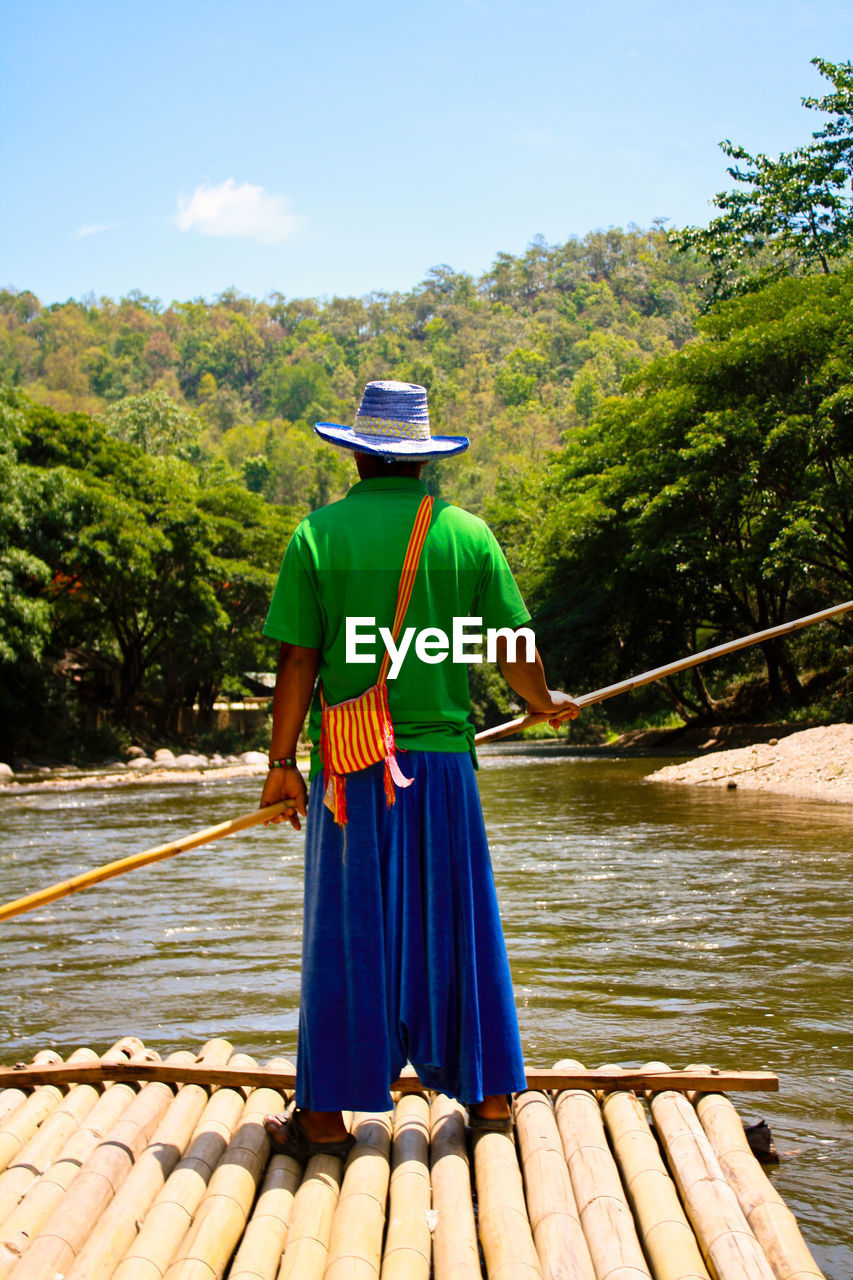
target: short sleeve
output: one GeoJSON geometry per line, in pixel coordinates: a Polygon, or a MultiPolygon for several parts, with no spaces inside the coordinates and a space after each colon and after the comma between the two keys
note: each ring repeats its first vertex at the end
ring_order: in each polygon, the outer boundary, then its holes
{"type": "Polygon", "coordinates": [[[310,543],[303,523],[294,533],[287,547],[262,633],[281,642],[311,648],[321,648],[323,633],[323,618],[317,590],[317,574],[310,543]]]}
{"type": "Polygon", "coordinates": [[[530,616],[503,552],[490,530],[485,526],[486,542],[486,553],[482,570],[478,583],[476,601],[476,610],[486,628],[519,627],[530,621],[530,616]]]}

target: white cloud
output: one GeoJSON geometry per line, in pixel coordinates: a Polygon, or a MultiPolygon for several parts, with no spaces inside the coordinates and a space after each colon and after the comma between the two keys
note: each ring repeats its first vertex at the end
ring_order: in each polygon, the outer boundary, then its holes
{"type": "Polygon", "coordinates": [[[262,186],[245,183],[238,185],[230,178],[218,185],[201,184],[190,196],[181,195],[178,199],[178,212],[174,220],[181,231],[195,230],[203,235],[218,237],[240,237],[268,243],[277,243],[292,237],[302,224],[302,219],[291,212],[291,203],[288,197],[267,193],[262,186]]]}
{"type": "Polygon", "coordinates": [[[76,237],[81,238],[101,233],[114,228],[121,224],[116,221],[103,224],[85,224],[78,228],[74,234],[76,237]]]}

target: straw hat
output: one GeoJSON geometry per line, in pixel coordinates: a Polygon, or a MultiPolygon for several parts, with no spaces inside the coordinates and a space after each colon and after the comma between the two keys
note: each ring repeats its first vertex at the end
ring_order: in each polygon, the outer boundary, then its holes
{"type": "Polygon", "coordinates": [[[425,461],[436,457],[453,455],[468,449],[468,437],[433,436],[430,431],[426,389],[420,385],[394,381],[374,381],[366,385],[353,428],[325,422],[317,422],[314,429],[324,439],[337,446],[373,455],[410,461],[425,461]]]}

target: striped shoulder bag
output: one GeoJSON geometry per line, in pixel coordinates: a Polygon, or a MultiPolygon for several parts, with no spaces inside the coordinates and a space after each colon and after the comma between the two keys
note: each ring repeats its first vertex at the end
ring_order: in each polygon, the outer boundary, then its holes
{"type": "MultiPolygon", "coordinates": [[[[346,774],[362,770],[382,760],[385,765],[384,776],[386,803],[389,808],[396,801],[395,784],[406,789],[414,780],[403,775],[397,762],[394,732],[388,705],[387,684],[390,656],[386,646],[376,684],[357,697],[332,705],[326,702],[321,685],[321,727],[320,750],[324,770],[325,804],[332,812],[336,823],[346,826],[346,774]]],[[[419,506],[405,556],[398,589],[392,635],[395,645],[401,631],[410,600],[422,551],[430,525],[434,499],[425,495],[419,506]]]]}

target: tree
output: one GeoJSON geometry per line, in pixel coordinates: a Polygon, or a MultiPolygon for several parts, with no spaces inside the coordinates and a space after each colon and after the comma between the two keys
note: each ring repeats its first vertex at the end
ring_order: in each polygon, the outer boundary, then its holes
{"type": "MultiPolygon", "coordinates": [[[[528,552],[544,643],[560,638],[559,666],[576,687],[578,673],[605,680],[665,661],[683,648],[766,628],[853,592],[853,268],[830,275],[781,280],[757,293],[721,305],[702,322],[702,338],[637,375],[626,394],[605,401],[588,429],[573,434],[563,454],[554,459],[532,510],[540,509],[528,552]]],[[[789,646],[777,642],[763,647],[771,693],[778,704],[800,698],[802,684],[789,646]]]]}
{"type": "Polygon", "coordinates": [[[82,415],[66,416],[29,404],[22,415],[18,461],[36,492],[35,512],[28,531],[28,551],[50,568],[49,599],[55,646],[81,646],[116,662],[120,681],[116,717],[129,722],[141,697],[158,706],[161,729],[173,728],[178,708],[200,695],[209,706],[224,677],[250,653],[257,657],[264,613],[293,520],[239,486],[220,483],[208,488],[195,469],[178,458],[153,456],[110,436],[101,424],[82,415]]]}
{"type": "Polygon", "coordinates": [[[199,416],[176,404],[163,391],[153,390],[137,396],[126,397],[108,410],[103,416],[103,422],[110,434],[118,439],[137,446],[150,455],[163,455],[178,452],[181,447],[196,441],[203,425],[199,416]]]}
{"type": "Polygon", "coordinates": [[[739,187],[716,195],[712,203],[723,212],[705,228],[690,227],[673,233],[671,238],[678,246],[705,254],[710,264],[709,296],[712,301],[793,272],[819,270],[826,274],[847,258],[853,245],[853,205],[850,186],[853,179],[853,63],[834,64],[816,57],[812,63],[833,86],[833,92],[818,98],[803,98],[803,106],[827,114],[831,119],[812,135],[812,142],[775,158],[760,154],[754,155],[727,140],[719,144],[725,155],[735,162],[727,171],[739,187]]]}
{"type": "MultiPolygon", "coordinates": [[[[18,465],[17,450],[20,443],[23,418],[20,408],[21,398],[9,390],[0,394],[0,490],[4,496],[0,508],[0,672],[0,685],[13,678],[14,668],[39,663],[50,631],[50,605],[43,594],[51,576],[50,567],[31,552],[29,534],[36,498],[31,476],[18,465]]],[[[0,703],[9,712],[13,700],[3,697],[0,690],[0,703]]]]}

